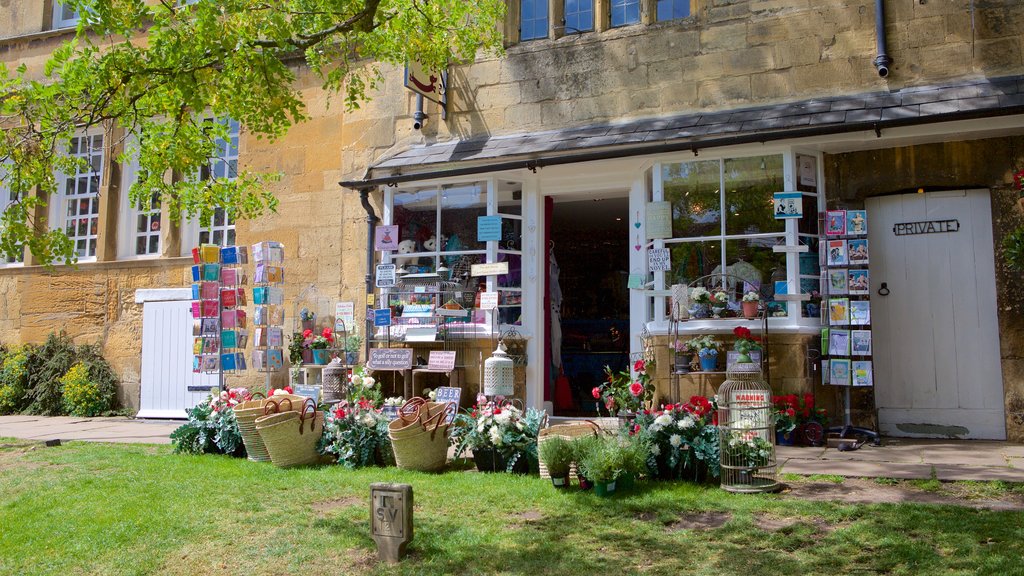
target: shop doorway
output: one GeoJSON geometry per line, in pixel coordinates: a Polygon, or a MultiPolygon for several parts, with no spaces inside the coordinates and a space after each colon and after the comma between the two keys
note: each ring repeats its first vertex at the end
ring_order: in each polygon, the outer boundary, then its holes
{"type": "Polygon", "coordinates": [[[885,435],[1006,439],[1000,364],[990,198],[988,190],[962,190],[871,198],[867,202],[869,228],[871,303],[876,403],[881,431],[885,435]]]}
{"type": "Polygon", "coordinates": [[[597,414],[597,404],[590,391],[603,381],[605,365],[616,371],[627,369],[629,360],[628,225],[628,197],[555,202],[549,220],[549,256],[556,264],[549,267],[549,286],[561,294],[560,307],[557,295],[553,297],[553,321],[560,323],[548,330],[548,345],[552,355],[551,370],[555,391],[555,414],[559,416],[593,416],[597,414]]]}

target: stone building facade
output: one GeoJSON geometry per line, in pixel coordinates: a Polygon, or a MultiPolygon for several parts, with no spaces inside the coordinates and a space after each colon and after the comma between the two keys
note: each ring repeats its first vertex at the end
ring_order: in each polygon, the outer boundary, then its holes
{"type": "MultiPolygon", "coordinates": [[[[610,294],[628,274],[644,274],[647,289],[615,292],[633,356],[643,351],[641,334],[650,333],[659,359],[656,377],[665,398],[707,390],[710,385],[693,380],[673,390],[668,349],[675,328],[666,316],[669,286],[744,260],[754,262],[765,285],[784,280],[794,290],[808,276],[795,250],[765,257],[768,241],[795,248],[819,233],[814,223],[785,225],[726,218],[729,191],[720,194],[719,232],[710,234],[685,195],[692,187],[682,175],[717,169],[721,189],[735,184],[746,193],[803,189],[806,213],[837,209],[885,210],[871,200],[919,190],[928,198],[953,190],[986,190],[996,290],[981,299],[994,303],[1000,406],[953,400],[953,405],[887,395],[892,412],[879,411],[872,390],[854,391],[855,422],[874,425],[877,412],[886,433],[1024,438],[1024,371],[1021,367],[1020,273],[1007,269],[1000,258],[1000,239],[1024,220],[1011,177],[1021,164],[1020,137],[1024,123],[1024,7],[1012,2],[885,0],[883,29],[891,62],[884,78],[877,71],[876,2],[792,0],[593,0],[591,10],[566,14],[564,2],[514,1],[504,24],[507,51],[450,67],[446,120],[437,104],[426,102],[427,125],[413,129],[416,99],[403,85],[403,70],[386,68],[383,86],[361,110],[345,114],[300,66],[296,69],[312,119],[272,145],[247,137],[242,126],[237,153],[241,166],[284,173],[274,189],[282,203],[276,215],[234,225],[238,244],[270,239],[286,244],[289,300],[311,283],[331,299],[364,301],[366,218],[356,190],[367,190],[377,216],[418,227],[420,208],[402,203],[425,190],[479,188],[475,210],[517,221],[519,241],[507,251],[496,243],[480,246],[480,260],[510,259],[521,278],[487,277],[486,287],[521,305],[501,320],[527,336],[526,399],[535,406],[554,399],[549,309],[552,238],[573,227],[573,217],[597,219],[607,212],[609,234],[622,260],[615,283],[598,277],[576,280],[567,303],[588,284],[610,294]],[[647,229],[646,202],[670,200],[675,220],[670,238],[636,237],[647,229]],[[942,420],[958,402],[1002,423],[983,432],[942,420]],[[647,248],[670,248],[675,271],[651,274],[647,269],[647,248]],[[581,210],[595,199],[608,209],[581,210]]],[[[123,377],[123,400],[131,407],[140,403],[142,305],[135,290],[187,286],[185,250],[197,237],[196,224],[163,224],[158,255],[126,258],[122,237],[128,229],[115,150],[108,150],[101,188],[95,261],[49,271],[27,262],[0,267],[1,324],[5,341],[37,341],[57,327],[82,341],[99,342],[123,377]]],[[[771,381],[778,391],[813,391],[828,402],[841,399],[835,387],[822,387],[817,355],[820,328],[800,301],[779,299],[788,307],[768,322],[771,381]]],[[[53,2],[10,1],[3,8],[10,16],[0,31],[0,60],[41,70],[43,61],[71,32],[54,29],[53,2]]],[[[982,397],[967,387],[969,350],[938,351],[940,358],[956,358],[951,382],[931,374],[935,390],[953,386],[952,396],[982,397]]],[[[689,321],[682,334],[729,333],[734,323],[712,325],[689,321]]],[[[443,249],[424,250],[417,237],[420,262],[447,263],[443,249]]],[[[565,351],[579,345],[580,331],[566,333],[565,351]]],[[[441,205],[434,234],[443,241],[445,213],[441,205]]],[[[568,272],[574,253],[560,252],[558,261],[568,272]]]]}

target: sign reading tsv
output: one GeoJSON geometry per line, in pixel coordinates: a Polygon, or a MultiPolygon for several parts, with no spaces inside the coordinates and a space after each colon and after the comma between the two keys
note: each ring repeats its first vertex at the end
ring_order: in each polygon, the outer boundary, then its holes
{"type": "Polygon", "coordinates": [[[959,221],[954,218],[949,220],[940,220],[898,223],[894,224],[893,231],[896,236],[917,235],[939,233],[948,233],[957,232],[960,227],[959,221]]]}
{"type": "Polygon", "coordinates": [[[367,365],[371,370],[406,370],[411,369],[413,357],[413,348],[376,348],[370,350],[367,365]]]}

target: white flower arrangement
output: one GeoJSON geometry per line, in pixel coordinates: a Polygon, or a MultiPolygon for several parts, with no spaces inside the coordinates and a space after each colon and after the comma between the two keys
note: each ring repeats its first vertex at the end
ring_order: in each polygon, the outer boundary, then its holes
{"type": "Polygon", "coordinates": [[[696,303],[701,304],[711,303],[711,293],[705,288],[699,286],[692,289],[690,293],[690,300],[696,303]]]}
{"type": "Polygon", "coordinates": [[[713,298],[713,304],[724,305],[728,303],[729,297],[728,293],[724,291],[719,290],[714,293],[713,298]]]}
{"type": "Polygon", "coordinates": [[[749,291],[743,295],[742,300],[744,302],[760,302],[760,296],[758,292],[754,291],[749,291]]]}
{"type": "Polygon", "coordinates": [[[400,396],[394,397],[389,397],[384,400],[384,406],[395,407],[401,407],[405,402],[404,397],[400,396]]]}

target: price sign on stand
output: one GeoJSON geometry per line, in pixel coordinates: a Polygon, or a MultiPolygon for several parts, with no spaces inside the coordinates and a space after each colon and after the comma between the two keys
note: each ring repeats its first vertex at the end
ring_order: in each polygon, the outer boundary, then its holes
{"type": "MultiPolygon", "coordinates": [[[[461,397],[462,388],[450,387],[438,387],[436,390],[436,402],[441,403],[445,403],[450,402],[454,404],[457,412],[461,397]]],[[[446,423],[451,423],[456,412],[448,412],[446,419],[446,423]]]]}

